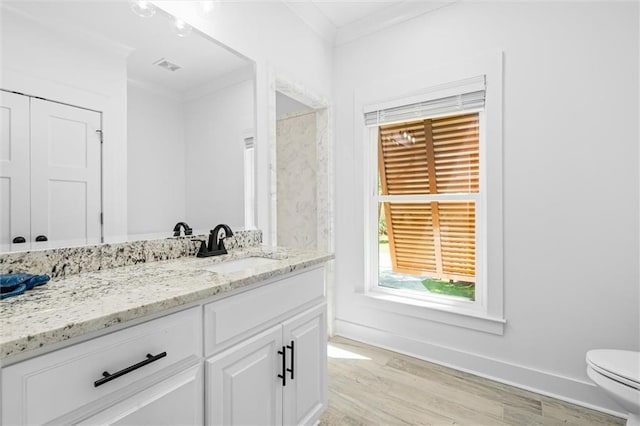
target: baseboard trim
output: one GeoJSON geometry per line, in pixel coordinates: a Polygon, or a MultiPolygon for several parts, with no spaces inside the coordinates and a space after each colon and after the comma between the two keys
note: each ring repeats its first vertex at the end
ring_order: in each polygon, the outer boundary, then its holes
{"type": "Polygon", "coordinates": [[[334,325],[334,334],[340,336],[393,351],[479,376],[491,380],[523,389],[625,419],[627,414],[620,412],[612,401],[608,401],[595,384],[487,357],[453,348],[408,338],[382,330],[336,319],[334,325]]]}

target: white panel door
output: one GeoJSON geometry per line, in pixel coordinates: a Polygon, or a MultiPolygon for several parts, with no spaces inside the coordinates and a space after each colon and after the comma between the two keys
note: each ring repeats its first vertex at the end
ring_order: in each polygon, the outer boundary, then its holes
{"type": "Polygon", "coordinates": [[[38,248],[100,243],[102,235],[101,214],[101,138],[99,132],[101,128],[101,113],[38,99],[31,99],[31,225],[32,247],[38,248]],[[35,242],[37,237],[42,235],[48,239],[48,243],[35,242]]]}
{"type": "Polygon", "coordinates": [[[288,368],[292,370],[287,385],[284,389],[283,421],[284,425],[305,425],[316,424],[327,402],[327,386],[326,379],[327,369],[326,304],[322,304],[303,313],[284,323],[283,336],[283,342],[292,356],[288,356],[288,368]]]}
{"type": "Polygon", "coordinates": [[[206,363],[206,424],[211,425],[277,425],[282,423],[282,381],[277,377],[282,371],[282,355],[277,352],[281,351],[282,333],[282,326],[277,326],[210,358],[206,363]]]}
{"type": "Polygon", "coordinates": [[[198,364],[130,397],[119,403],[77,424],[80,425],[136,425],[170,426],[181,425],[203,425],[203,405],[202,394],[203,390],[202,371],[202,365],[198,364]]]}
{"type": "Polygon", "coordinates": [[[0,113],[1,117],[0,138],[0,252],[15,250],[25,250],[29,248],[30,234],[29,205],[30,188],[29,177],[30,166],[29,151],[29,97],[4,91],[0,91],[0,113]],[[18,237],[23,237],[28,244],[13,244],[12,241],[18,237]]]}

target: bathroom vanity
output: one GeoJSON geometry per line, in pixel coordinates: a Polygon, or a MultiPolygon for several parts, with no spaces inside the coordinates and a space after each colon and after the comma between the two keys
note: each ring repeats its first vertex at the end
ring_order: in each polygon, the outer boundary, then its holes
{"type": "Polygon", "coordinates": [[[229,250],[229,255],[203,259],[184,257],[77,274],[54,280],[41,289],[2,301],[0,315],[5,324],[0,333],[0,347],[2,351],[2,424],[190,424],[315,424],[327,404],[326,314],[324,264],[333,257],[323,253],[257,247],[229,250]]]}

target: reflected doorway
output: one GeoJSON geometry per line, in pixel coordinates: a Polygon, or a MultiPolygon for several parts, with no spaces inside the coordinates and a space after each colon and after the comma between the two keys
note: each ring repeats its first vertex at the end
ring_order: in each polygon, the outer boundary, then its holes
{"type": "Polygon", "coordinates": [[[0,94],[1,126],[3,130],[0,144],[0,252],[29,250],[101,243],[102,237],[101,159],[102,153],[102,116],[100,112],[10,91],[2,90],[0,94]]]}

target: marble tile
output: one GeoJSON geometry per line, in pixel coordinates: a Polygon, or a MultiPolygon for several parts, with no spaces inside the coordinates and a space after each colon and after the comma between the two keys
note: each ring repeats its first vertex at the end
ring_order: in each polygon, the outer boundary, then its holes
{"type": "MultiPolygon", "coordinates": [[[[282,75],[275,76],[273,72],[270,76],[270,92],[274,95],[269,97],[269,122],[276,123],[276,109],[275,94],[276,90],[314,109],[315,119],[316,145],[316,161],[315,167],[317,188],[316,193],[316,249],[323,251],[333,251],[334,232],[333,225],[334,208],[333,203],[334,182],[333,169],[333,154],[331,134],[328,130],[333,126],[332,109],[329,100],[282,75]]],[[[276,238],[278,201],[277,177],[277,123],[270,130],[269,136],[270,156],[270,203],[272,214],[271,232],[270,237],[273,242],[276,238]]]]}
{"type": "Polygon", "coordinates": [[[304,114],[297,114],[286,117],[277,121],[277,243],[282,246],[305,249],[316,249],[318,233],[317,174],[318,166],[316,140],[316,112],[308,112],[304,114]]]}

